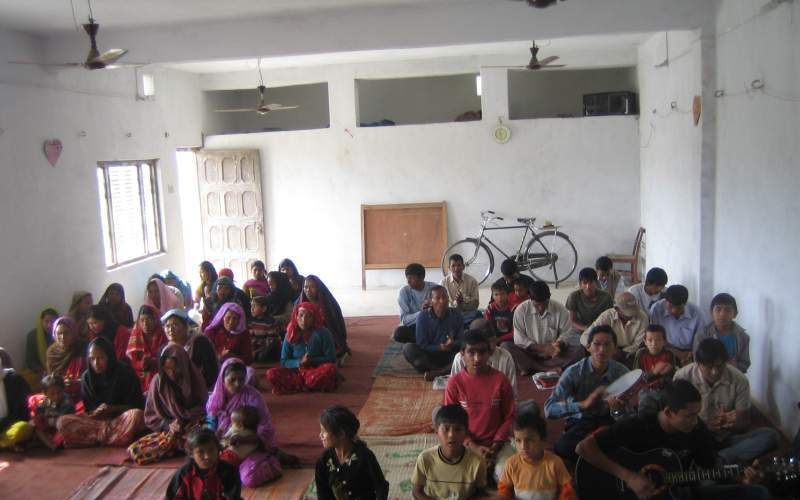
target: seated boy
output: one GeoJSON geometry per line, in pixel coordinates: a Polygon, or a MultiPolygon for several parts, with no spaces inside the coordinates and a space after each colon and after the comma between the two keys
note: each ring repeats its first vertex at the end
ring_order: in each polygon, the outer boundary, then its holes
{"type": "Polygon", "coordinates": [[[564,433],[555,444],[554,451],[563,458],[573,463],[577,461],[575,446],[588,435],[600,427],[612,424],[613,420],[609,414],[609,407],[617,408],[623,404],[615,398],[605,399],[605,392],[608,385],[629,371],[625,366],[613,360],[616,347],[616,334],[607,324],[592,328],[589,334],[589,356],[567,368],[562,375],[556,387],[545,403],[545,413],[548,419],[566,418],[564,433]]]}
{"type": "Polygon", "coordinates": [[[549,500],[573,500],[577,498],[571,482],[571,477],[561,458],[544,448],[544,441],[546,437],[546,422],[536,413],[521,413],[515,417],[513,428],[514,442],[517,453],[508,459],[498,481],[498,495],[501,500],[526,499],[549,500]]]}
{"type": "Polygon", "coordinates": [[[489,365],[490,347],[486,338],[479,332],[471,331],[465,336],[461,351],[467,369],[460,372],[450,378],[445,389],[444,404],[459,404],[466,409],[469,418],[467,435],[464,440],[464,445],[481,456],[486,462],[488,470],[493,472],[493,477],[498,478],[504,462],[513,452],[510,446],[509,439],[515,408],[513,390],[507,377],[489,365]]]}
{"type": "Polygon", "coordinates": [[[519,374],[526,375],[543,371],[559,371],[583,356],[583,348],[578,345],[570,345],[565,341],[569,328],[569,314],[563,305],[550,299],[550,291],[547,284],[537,280],[530,287],[531,299],[524,302],[515,309],[513,323],[514,331],[513,342],[506,342],[500,345],[512,354],[519,374]]]}
{"type": "MultiPolygon", "coordinates": [[[[476,319],[469,326],[469,332],[477,332],[483,335],[489,343],[490,356],[488,362],[489,366],[502,373],[509,379],[516,400],[518,394],[517,389],[516,368],[512,357],[510,353],[504,349],[497,347],[497,333],[492,323],[484,319],[476,319]]],[[[458,352],[453,359],[450,375],[452,376],[466,369],[466,364],[461,353],[462,352],[458,352]]]]}
{"type": "Polygon", "coordinates": [[[479,292],[477,280],[470,275],[464,272],[465,266],[464,260],[462,256],[458,254],[454,254],[449,257],[449,274],[443,278],[440,283],[447,291],[450,298],[450,307],[460,311],[467,326],[472,320],[479,318],[481,314],[478,309],[479,301],[479,292]]]}
{"type": "Polygon", "coordinates": [[[638,350],[633,361],[633,368],[642,370],[648,386],[639,391],[639,399],[638,410],[639,414],[658,412],[663,406],[662,388],[664,383],[671,380],[676,370],[680,365],[679,361],[673,352],[665,348],[666,344],[666,334],[664,328],[660,325],[650,325],[646,328],[644,341],[645,346],[638,350]]]}
{"type": "Polygon", "coordinates": [[[661,299],[661,293],[669,280],[667,274],[662,268],[654,267],[647,272],[644,283],[640,283],[633,285],[628,289],[636,298],[643,310],[649,314],[652,306],[656,302],[661,299]]]}
{"type": "Polygon", "coordinates": [[[493,324],[498,337],[498,342],[504,342],[513,340],[513,312],[508,299],[510,289],[504,280],[500,279],[491,286],[492,296],[492,300],[484,311],[484,318],[493,324]]]}
{"type": "Polygon", "coordinates": [[[406,266],[405,273],[407,284],[400,289],[398,295],[398,303],[400,311],[400,325],[394,330],[393,339],[398,342],[407,343],[415,341],[415,326],[417,318],[421,311],[430,307],[430,293],[435,283],[425,281],[425,269],[421,264],[413,263],[406,266]]]}
{"type": "Polygon", "coordinates": [[[514,292],[517,298],[516,303],[513,307],[512,310],[525,301],[530,299],[530,294],[529,289],[534,280],[526,275],[520,275],[514,279],[512,284],[514,292]]]}
{"type": "Polygon", "coordinates": [[[614,296],[618,293],[625,291],[625,284],[623,276],[619,272],[613,268],[613,263],[609,257],[605,256],[601,256],[596,260],[595,267],[598,278],[598,288],[614,296]]]}
{"type": "Polygon", "coordinates": [[[700,342],[697,349],[694,362],[677,371],[673,380],[685,380],[691,383],[702,395],[702,405],[700,417],[714,434],[719,449],[718,456],[723,463],[737,463],[748,462],[778,446],[778,436],[775,430],[768,427],[750,428],[750,417],[751,407],[749,381],[740,371],[729,363],[729,356],[722,341],[712,338],[708,338],[700,342]]]}
{"type": "Polygon", "coordinates": [[[275,319],[267,314],[268,300],[266,296],[256,296],[251,299],[251,317],[247,322],[247,328],[250,333],[254,361],[264,363],[278,361],[280,357],[282,345],[282,339],[281,337],[282,329],[275,319]]]}
{"type": "Polygon", "coordinates": [[[592,326],[607,325],[611,327],[617,336],[618,344],[617,354],[615,359],[629,366],[637,350],[642,346],[646,329],[649,323],[649,317],[640,307],[634,296],[629,292],[622,291],[616,295],[614,301],[614,307],[605,311],[591,324],[590,328],[585,330],[581,336],[581,344],[586,348],[588,344],[588,333],[592,326]]]}
{"type": "Polygon", "coordinates": [[[464,446],[468,425],[468,414],[460,404],[449,404],[440,408],[435,417],[435,428],[439,445],[425,450],[417,457],[415,467],[411,478],[413,498],[417,500],[434,500],[455,498],[467,499],[482,491],[486,486],[486,466],[481,456],[464,446]]]}
{"type": "Polygon", "coordinates": [[[706,324],[705,316],[697,306],[688,302],[688,290],[683,285],[672,285],[665,290],[664,297],[653,305],[650,312],[650,323],[662,325],[665,329],[668,346],[685,365],[691,358],[695,334],[706,324]]]}
{"type": "Polygon", "coordinates": [[[449,374],[453,358],[460,348],[464,328],[462,316],[456,309],[448,307],[448,296],[444,287],[435,284],[431,290],[430,299],[431,307],[421,311],[416,321],[415,342],[406,343],[403,347],[403,353],[406,360],[419,372],[424,373],[426,380],[433,380],[436,376],[449,374]]]}
{"type": "Polygon", "coordinates": [[[509,303],[509,307],[513,310],[514,307],[521,302],[514,292],[513,283],[516,278],[520,276],[518,269],[518,265],[515,259],[509,258],[502,261],[500,268],[502,277],[495,282],[496,283],[504,282],[509,287],[509,294],[508,299],[509,303]]]}
{"type": "Polygon", "coordinates": [[[570,336],[570,343],[577,343],[581,335],[597,318],[603,312],[615,306],[613,296],[608,293],[598,289],[597,274],[594,269],[588,267],[580,270],[578,278],[580,289],[571,293],[566,300],[565,307],[570,313],[570,318],[572,329],[570,336]]]}
{"type": "Polygon", "coordinates": [[[749,344],[750,340],[748,335],[743,328],[734,321],[738,313],[737,303],[734,297],[726,293],[720,293],[713,297],[710,308],[712,321],[695,335],[693,351],[695,351],[700,342],[706,338],[715,338],[722,341],[729,355],[729,362],[738,368],[742,373],[746,373],[750,365],[749,344]]]}

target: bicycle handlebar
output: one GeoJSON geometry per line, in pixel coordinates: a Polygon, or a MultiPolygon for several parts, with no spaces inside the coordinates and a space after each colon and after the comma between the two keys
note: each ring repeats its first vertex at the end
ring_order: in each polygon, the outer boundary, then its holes
{"type": "Polygon", "coordinates": [[[487,221],[492,220],[504,220],[504,218],[499,216],[496,216],[494,211],[490,210],[487,210],[480,213],[483,219],[487,221]]]}

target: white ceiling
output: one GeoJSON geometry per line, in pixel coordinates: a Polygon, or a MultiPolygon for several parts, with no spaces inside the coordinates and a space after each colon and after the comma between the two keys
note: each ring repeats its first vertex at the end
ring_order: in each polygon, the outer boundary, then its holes
{"type": "MultiPolygon", "coordinates": [[[[416,4],[455,3],[459,0],[95,0],[92,4],[92,11],[96,20],[105,28],[127,28],[145,26],[158,26],[215,21],[225,21],[257,17],[272,16],[291,13],[364,7],[397,6],[416,4]]],[[[0,27],[43,35],[50,33],[74,30],[73,9],[78,23],[85,23],[89,15],[87,0],[8,0],[0,0],[0,27]]]]}

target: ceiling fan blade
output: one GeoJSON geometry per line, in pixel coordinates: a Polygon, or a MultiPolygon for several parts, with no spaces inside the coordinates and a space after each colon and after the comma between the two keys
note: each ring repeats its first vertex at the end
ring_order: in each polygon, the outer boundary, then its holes
{"type": "Polygon", "coordinates": [[[269,111],[287,110],[296,109],[299,107],[298,105],[286,106],[279,104],[272,103],[267,105],[261,109],[266,109],[269,111]]]}
{"type": "Polygon", "coordinates": [[[539,65],[543,66],[548,65],[549,65],[550,62],[554,62],[555,60],[559,59],[559,56],[549,56],[539,61],[539,65]]]}
{"type": "Polygon", "coordinates": [[[78,67],[83,66],[84,63],[45,63],[22,61],[8,61],[9,64],[31,65],[51,67],[78,67]]]}
{"type": "Polygon", "coordinates": [[[239,109],[219,109],[213,110],[216,112],[251,112],[258,111],[257,109],[253,108],[243,108],[239,109]]]}
{"type": "Polygon", "coordinates": [[[507,65],[503,66],[481,66],[481,68],[506,69],[525,68],[527,67],[525,66],[510,66],[507,65]]]}
{"type": "Polygon", "coordinates": [[[555,65],[549,64],[547,65],[542,65],[540,69],[556,68],[565,67],[568,65],[555,65]]]}
{"type": "Polygon", "coordinates": [[[125,49],[111,49],[106,51],[94,58],[87,61],[87,64],[96,64],[111,65],[125,55],[129,51],[125,49]]]}

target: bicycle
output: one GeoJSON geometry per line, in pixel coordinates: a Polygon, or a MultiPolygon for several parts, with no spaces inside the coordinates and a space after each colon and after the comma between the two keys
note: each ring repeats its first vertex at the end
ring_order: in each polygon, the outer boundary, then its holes
{"type": "Polygon", "coordinates": [[[444,253],[441,265],[443,273],[447,276],[450,255],[459,254],[463,257],[466,270],[482,284],[494,271],[494,256],[489,245],[499,252],[505,258],[515,258],[520,272],[526,271],[536,279],[550,283],[556,286],[570,277],[577,267],[577,252],[568,235],[560,231],[561,226],[556,226],[549,223],[543,226],[535,226],[536,217],[524,218],[517,218],[518,226],[502,226],[488,227],[493,221],[504,221],[503,217],[497,216],[493,210],[481,211],[482,222],[480,234],[476,237],[465,238],[451,245],[444,253]],[[484,234],[489,230],[525,229],[518,249],[513,256],[506,253],[484,234]]]}

